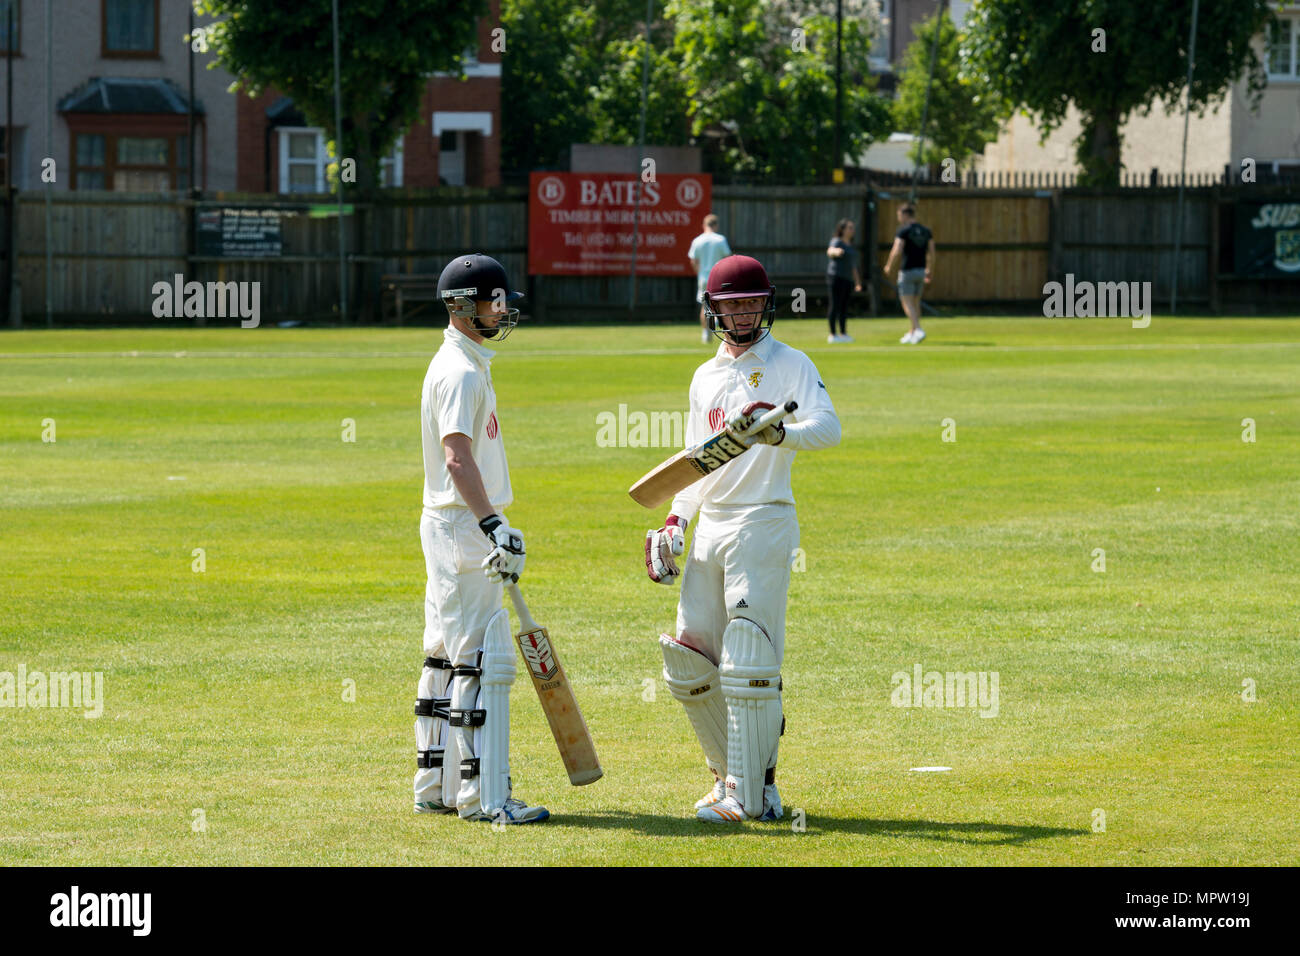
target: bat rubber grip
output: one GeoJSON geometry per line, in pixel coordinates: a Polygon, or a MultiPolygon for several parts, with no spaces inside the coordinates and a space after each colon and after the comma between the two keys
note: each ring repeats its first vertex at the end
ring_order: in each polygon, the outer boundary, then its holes
{"type": "Polygon", "coordinates": [[[743,437],[750,437],[781,420],[786,415],[798,409],[798,403],[792,400],[787,402],[782,406],[778,406],[768,411],[758,419],[743,433],[743,437]]]}

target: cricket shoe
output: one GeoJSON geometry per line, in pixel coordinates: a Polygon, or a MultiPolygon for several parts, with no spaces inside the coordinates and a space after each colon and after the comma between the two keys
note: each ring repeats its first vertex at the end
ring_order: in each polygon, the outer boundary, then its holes
{"type": "Polygon", "coordinates": [[[829,334],[827,338],[827,344],[838,344],[841,340],[839,336],[835,334],[829,334]]]}
{"type": "Polygon", "coordinates": [[[854,342],[854,338],[846,333],[839,336],[839,341],[842,343],[850,343],[854,342]]]}
{"type": "Polygon", "coordinates": [[[899,339],[900,344],[913,344],[913,339],[915,334],[915,330],[910,330],[899,339]]]}
{"type": "Polygon", "coordinates": [[[549,810],[541,806],[530,806],[523,801],[512,797],[494,814],[487,814],[480,808],[462,819],[486,822],[503,825],[515,825],[542,822],[550,818],[549,810]]]}
{"type": "Polygon", "coordinates": [[[926,337],[926,332],[922,329],[918,328],[913,336],[911,344],[920,344],[926,337]]]}
{"type": "Polygon", "coordinates": [[[431,801],[417,802],[414,805],[414,812],[418,814],[444,814],[455,813],[456,807],[449,807],[437,802],[431,801]]]}
{"type": "Polygon", "coordinates": [[[716,779],[711,791],[694,804],[697,810],[714,805],[721,802],[726,796],[725,782],[720,779],[716,779]]]}
{"type": "Polygon", "coordinates": [[[698,820],[714,823],[733,823],[742,822],[747,818],[742,806],[735,797],[729,795],[717,803],[698,809],[696,815],[698,820]]]}
{"type": "Polygon", "coordinates": [[[774,783],[764,785],[764,810],[758,819],[762,821],[773,821],[780,820],[784,814],[783,808],[776,785],[774,783]]]}

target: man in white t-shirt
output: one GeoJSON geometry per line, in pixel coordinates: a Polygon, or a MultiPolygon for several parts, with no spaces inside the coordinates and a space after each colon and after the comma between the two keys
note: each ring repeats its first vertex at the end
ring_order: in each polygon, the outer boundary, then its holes
{"type": "Polygon", "coordinates": [[[443,343],[431,361],[423,383],[421,413],[425,481],[420,531],[428,579],[425,600],[424,661],[415,706],[417,769],[414,780],[415,811],[421,813],[458,813],[461,818],[509,824],[538,822],[549,818],[547,809],[512,797],[508,761],[509,692],[515,676],[515,649],[508,616],[503,606],[503,581],[517,579],[525,564],[523,534],[509,525],[503,513],[513,498],[490,368],[494,352],[482,343],[503,340],[518,321],[519,310],[507,304],[523,294],[510,291],[505,269],[492,257],[473,253],[453,260],[441,273],[437,290],[450,315],[443,343]]]}
{"type": "Polygon", "coordinates": [[[704,303],[704,296],[710,272],[715,264],[732,253],[726,238],[716,231],[720,220],[715,214],[709,214],[704,220],[702,233],[693,240],[689,248],[688,254],[692,269],[697,273],[697,295],[696,300],[700,305],[699,317],[702,343],[707,344],[711,341],[711,337],[704,303]]]}
{"type": "Polygon", "coordinates": [[[806,355],[769,335],[775,312],[776,293],[760,263],[743,255],[722,259],[710,273],[704,302],[713,333],[723,340],[715,356],[698,367],[691,383],[685,440],[688,448],[724,426],[739,435],[764,411],[793,399],[799,404],[792,421],[769,426],[752,438],[736,438],[751,449],[676,495],[663,527],[645,536],[647,574],[655,583],[670,584],[679,576],[676,558],[684,553],[687,526],[699,516],[683,572],[675,636],[660,635],[668,689],[684,706],[715,779],[711,792],[695,804],[698,819],[719,823],[778,819],[784,814],[775,782],[778,743],[784,727],[781,699],[787,597],[793,552],[800,542],[790,475],[796,452],[830,448],[840,442],[841,426],[817,368],[806,355]]]}

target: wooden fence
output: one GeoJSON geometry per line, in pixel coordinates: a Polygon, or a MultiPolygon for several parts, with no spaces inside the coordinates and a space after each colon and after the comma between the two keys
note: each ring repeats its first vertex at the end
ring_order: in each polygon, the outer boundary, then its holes
{"type": "MultiPolygon", "coordinates": [[[[290,319],[337,320],[338,291],[337,217],[328,196],[293,202],[282,196],[224,195],[201,198],[81,192],[55,194],[52,206],[53,313],[62,321],[150,319],[154,284],[182,273],[188,281],[259,281],[263,324],[290,319]],[[280,255],[268,257],[201,255],[193,239],[195,222],[205,211],[241,205],[281,209],[280,255]]],[[[939,302],[1029,307],[1042,300],[1042,285],[1071,273],[1079,280],[1110,281],[1151,280],[1156,302],[1167,301],[1171,290],[1177,189],[970,189],[923,185],[917,192],[919,216],[935,233],[939,263],[927,298],[939,302]]],[[[628,277],[526,277],[527,199],[525,189],[441,190],[433,195],[393,195],[371,205],[358,204],[345,218],[351,320],[379,322],[379,276],[390,273],[437,274],[448,259],[469,249],[496,255],[519,285],[527,281],[526,309],[539,321],[663,318],[689,319],[694,312],[694,279],[642,277],[636,281],[636,310],[629,311],[630,286],[628,277]]],[[[839,218],[856,220],[860,248],[882,265],[896,230],[895,209],[911,190],[854,185],[816,187],[717,186],[712,201],[733,250],[760,258],[778,286],[783,307],[796,286],[817,300],[825,295],[826,244],[839,218]]],[[[1218,280],[1231,271],[1219,238],[1236,196],[1260,196],[1258,188],[1213,186],[1186,189],[1179,294],[1181,303],[1219,305],[1218,280]]],[[[17,274],[26,321],[43,325],[46,257],[44,193],[30,192],[17,197],[17,274]]],[[[874,283],[868,307],[895,309],[888,283],[874,283]]],[[[1282,193],[1294,203],[1295,188],[1282,193]]]]}

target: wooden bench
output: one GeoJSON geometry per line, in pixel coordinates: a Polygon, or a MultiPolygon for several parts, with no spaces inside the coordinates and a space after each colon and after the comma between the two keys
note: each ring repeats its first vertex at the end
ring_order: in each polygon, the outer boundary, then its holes
{"type": "Polygon", "coordinates": [[[391,274],[382,276],[381,285],[381,312],[386,322],[391,310],[398,326],[403,325],[407,305],[415,304],[412,314],[430,303],[440,302],[437,290],[439,276],[429,274],[391,274]]]}

